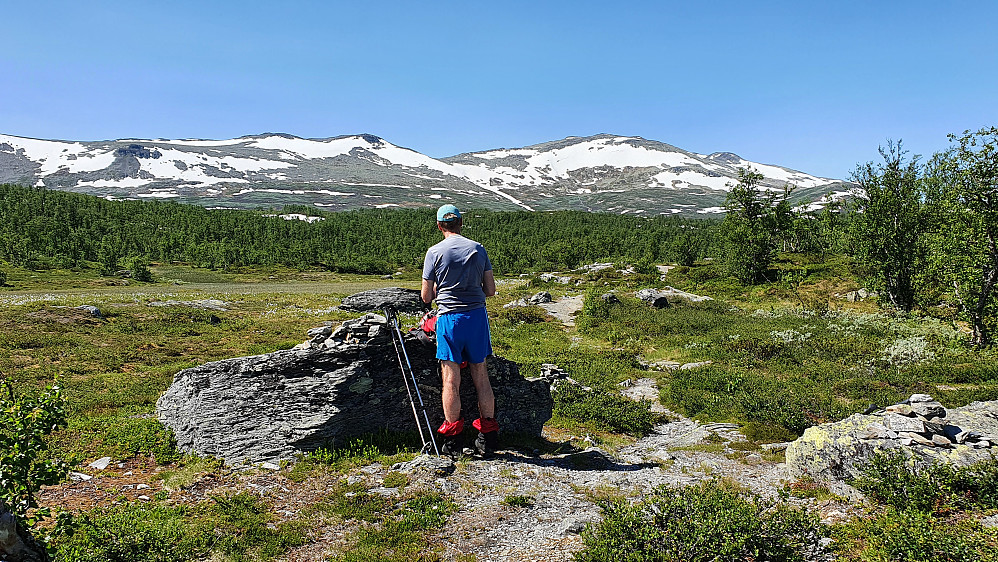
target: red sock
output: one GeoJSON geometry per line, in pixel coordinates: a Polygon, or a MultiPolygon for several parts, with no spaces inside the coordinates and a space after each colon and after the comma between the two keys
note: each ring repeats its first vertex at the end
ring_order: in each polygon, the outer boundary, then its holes
{"type": "Polygon", "coordinates": [[[488,433],[498,431],[499,427],[497,421],[493,418],[478,418],[473,423],[474,428],[483,433],[488,433]]]}
{"type": "Polygon", "coordinates": [[[462,418],[454,422],[448,422],[445,420],[438,430],[438,433],[450,437],[462,433],[464,421],[462,418]]]}

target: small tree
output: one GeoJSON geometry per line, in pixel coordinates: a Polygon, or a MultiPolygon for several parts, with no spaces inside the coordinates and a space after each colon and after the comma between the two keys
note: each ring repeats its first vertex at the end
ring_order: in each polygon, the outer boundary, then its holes
{"type": "Polygon", "coordinates": [[[98,250],[98,254],[97,259],[100,275],[105,276],[114,276],[119,269],[119,261],[121,256],[115,245],[105,240],[101,244],[98,250]]]}
{"type": "Polygon", "coordinates": [[[6,286],[7,284],[8,277],[6,272],[2,269],[0,269],[0,287],[6,286]]]}
{"type": "Polygon", "coordinates": [[[152,276],[147,264],[146,260],[140,257],[134,257],[129,260],[129,269],[131,273],[131,277],[137,281],[148,282],[152,280],[152,276]]]}
{"type": "Polygon", "coordinates": [[[931,267],[942,285],[951,289],[961,315],[972,327],[972,342],[981,347],[993,344],[998,318],[998,301],[995,290],[998,283],[998,127],[988,127],[975,132],[965,131],[962,136],[949,135],[957,145],[933,159],[929,193],[934,225],[931,241],[932,253],[931,267]]]}
{"type": "Polygon", "coordinates": [[[729,272],[743,282],[753,284],[765,280],[765,274],[775,257],[781,225],[785,224],[790,213],[788,198],[792,189],[788,187],[782,193],[758,188],[758,184],[765,176],[749,169],[739,169],[739,180],[737,185],[731,186],[725,202],[727,213],[721,228],[726,250],[726,264],[729,272]]]}
{"type": "Polygon", "coordinates": [[[32,537],[30,531],[39,521],[52,515],[48,508],[39,509],[35,495],[42,486],[58,483],[68,472],[68,465],[62,461],[42,459],[47,447],[44,436],[66,424],[65,403],[57,383],[49,386],[36,396],[18,395],[5,379],[0,378],[0,560],[48,560],[47,552],[32,537]],[[29,509],[34,511],[29,518],[29,509]]]}
{"type": "Polygon", "coordinates": [[[916,270],[926,228],[923,204],[924,188],[922,169],[916,156],[908,160],[900,142],[894,143],[889,141],[887,147],[878,149],[884,162],[876,164],[869,162],[859,166],[853,174],[853,179],[859,186],[862,195],[855,204],[859,213],[854,224],[855,254],[870,270],[870,285],[893,307],[906,312],[911,311],[915,303],[916,289],[916,270]]]}

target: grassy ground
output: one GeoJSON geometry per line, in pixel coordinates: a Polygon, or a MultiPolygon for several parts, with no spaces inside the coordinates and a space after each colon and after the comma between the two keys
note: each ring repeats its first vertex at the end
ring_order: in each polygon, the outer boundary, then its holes
{"type": "MultiPolygon", "coordinates": [[[[676,411],[705,420],[738,422],[756,442],[790,440],[810,425],[841,418],[874,404],[892,404],[915,392],[928,392],[950,407],[998,397],[998,363],[994,354],[965,347],[962,328],[938,312],[928,316],[893,316],[879,311],[873,302],[850,303],[837,296],[860,287],[848,261],[791,256],[778,263],[777,270],[801,271],[803,282],[745,287],[719,273],[711,263],[669,271],[664,282],[655,275],[621,275],[612,271],[577,276],[569,286],[530,280],[500,284],[500,294],[490,308],[495,352],[520,363],[525,376],[536,375],[542,363],[556,363],[594,392],[557,398],[555,418],[547,425],[553,434],[592,435],[603,444],[625,444],[647,429],[654,420],[648,409],[620,398],[615,385],[626,378],[653,377],[660,383],[662,403],[676,411]],[[590,294],[576,328],[567,330],[537,308],[503,309],[500,304],[543,290],[559,295],[590,294]],[[715,297],[715,301],[656,310],[632,297],[637,288],[665,285],[715,297]],[[709,366],[687,371],[647,371],[638,361],[711,362],[709,366]],[[615,290],[622,303],[603,307],[597,296],[615,290]]],[[[214,464],[183,458],[174,448],[169,434],[154,418],[154,403],[179,370],[209,361],[286,349],[304,340],[306,330],[324,321],[340,321],[355,315],[332,309],[344,295],[379,286],[419,286],[414,272],[394,279],[272,269],[213,272],[172,265],[153,267],[154,283],[139,283],[68,271],[9,271],[9,287],[0,289],[0,373],[22,391],[37,389],[60,376],[69,404],[69,427],[52,435],[52,454],[82,463],[103,456],[124,459],[139,457],[166,468],[169,477],[191,478],[190,472],[212,472],[214,464]],[[224,300],[225,310],[148,306],[153,301],[224,300]],[[98,320],[72,306],[96,305],[106,317],[98,320]]],[[[228,559],[266,559],[307,539],[308,520],[282,526],[269,519],[265,506],[241,498],[227,499],[230,511],[204,505],[143,508],[130,505],[92,513],[95,530],[139,518],[189,538],[192,553],[201,547],[202,520],[230,517],[218,525],[258,536],[258,542],[229,541],[228,559]]],[[[396,550],[406,560],[427,552],[425,537],[452,508],[445,499],[414,491],[352,536],[339,560],[368,559],[387,548],[388,531],[407,530],[406,542],[396,550]]],[[[378,459],[387,461],[412,452],[404,443],[381,440],[305,459],[293,476],[304,481],[378,459]]],[[[339,516],[337,510],[369,509],[354,491],[344,488],[313,516],[339,516]]]]}

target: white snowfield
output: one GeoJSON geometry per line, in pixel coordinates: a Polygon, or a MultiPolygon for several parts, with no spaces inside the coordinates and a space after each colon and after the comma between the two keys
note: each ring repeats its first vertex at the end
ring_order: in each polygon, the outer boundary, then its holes
{"type": "MultiPolygon", "coordinates": [[[[526,188],[549,188],[580,194],[624,192],[599,188],[599,178],[624,170],[641,170],[647,180],[645,188],[658,189],[727,191],[736,181],[738,167],[754,169],[769,179],[809,188],[838,182],[833,180],[733,157],[716,158],[675,149],[643,146],[644,139],[623,136],[569,137],[558,148],[536,147],[494,150],[463,155],[463,162],[445,162],[370,135],[357,135],[328,139],[308,139],[278,135],[221,140],[153,140],[129,139],[102,146],[72,142],[31,139],[0,134],[0,151],[22,155],[40,166],[38,183],[54,174],[99,172],[115,164],[117,148],[124,143],[137,144],[160,155],[155,158],[134,158],[129,177],[77,182],[81,186],[132,189],[163,181],[181,182],[183,188],[194,189],[259,182],[268,180],[313,183],[338,180],[290,180],[288,173],[310,161],[344,157],[346,162],[364,161],[413,179],[409,183],[378,183],[342,182],[351,185],[406,189],[425,189],[426,182],[464,180],[482,191],[465,193],[488,192],[529,210],[534,210],[517,195],[526,188]],[[134,161],[138,162],[139,170],[134,172],[134,161]],[[576,172],[587,175],[574,179],[576,172]]],[[[252,188],[247,186],[235,195],[259,191],[290,194],[314,193],[340,196],[356,194],[327,191],[252,188]]],[[[151,190],[134,195],[144,197],[177,197],[176,192],[151,190]]],[[[218,189],[202,189],[202,194],[221,193],[218,189]]],[[[324,167],[340,165],[337,161],[321,163],[324,167]]],[[[718,212],[714,207],[700,212],[718,212]]],[[[553,197],[548,189],[543,197],[553,197]]]]}

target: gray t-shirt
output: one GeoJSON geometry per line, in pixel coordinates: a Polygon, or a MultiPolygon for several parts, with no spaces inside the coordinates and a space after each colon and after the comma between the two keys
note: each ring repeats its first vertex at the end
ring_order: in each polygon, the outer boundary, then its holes
{"type": "Polygon", "coordinates": [[[422,278],[436,284],[438,313],[471,310],[484,307],[486,298],[482,286],[484,272],[492,270],[492,266],[484,247],[480,244],[455,233],[427,250],[424,262],[422,278]]]}

